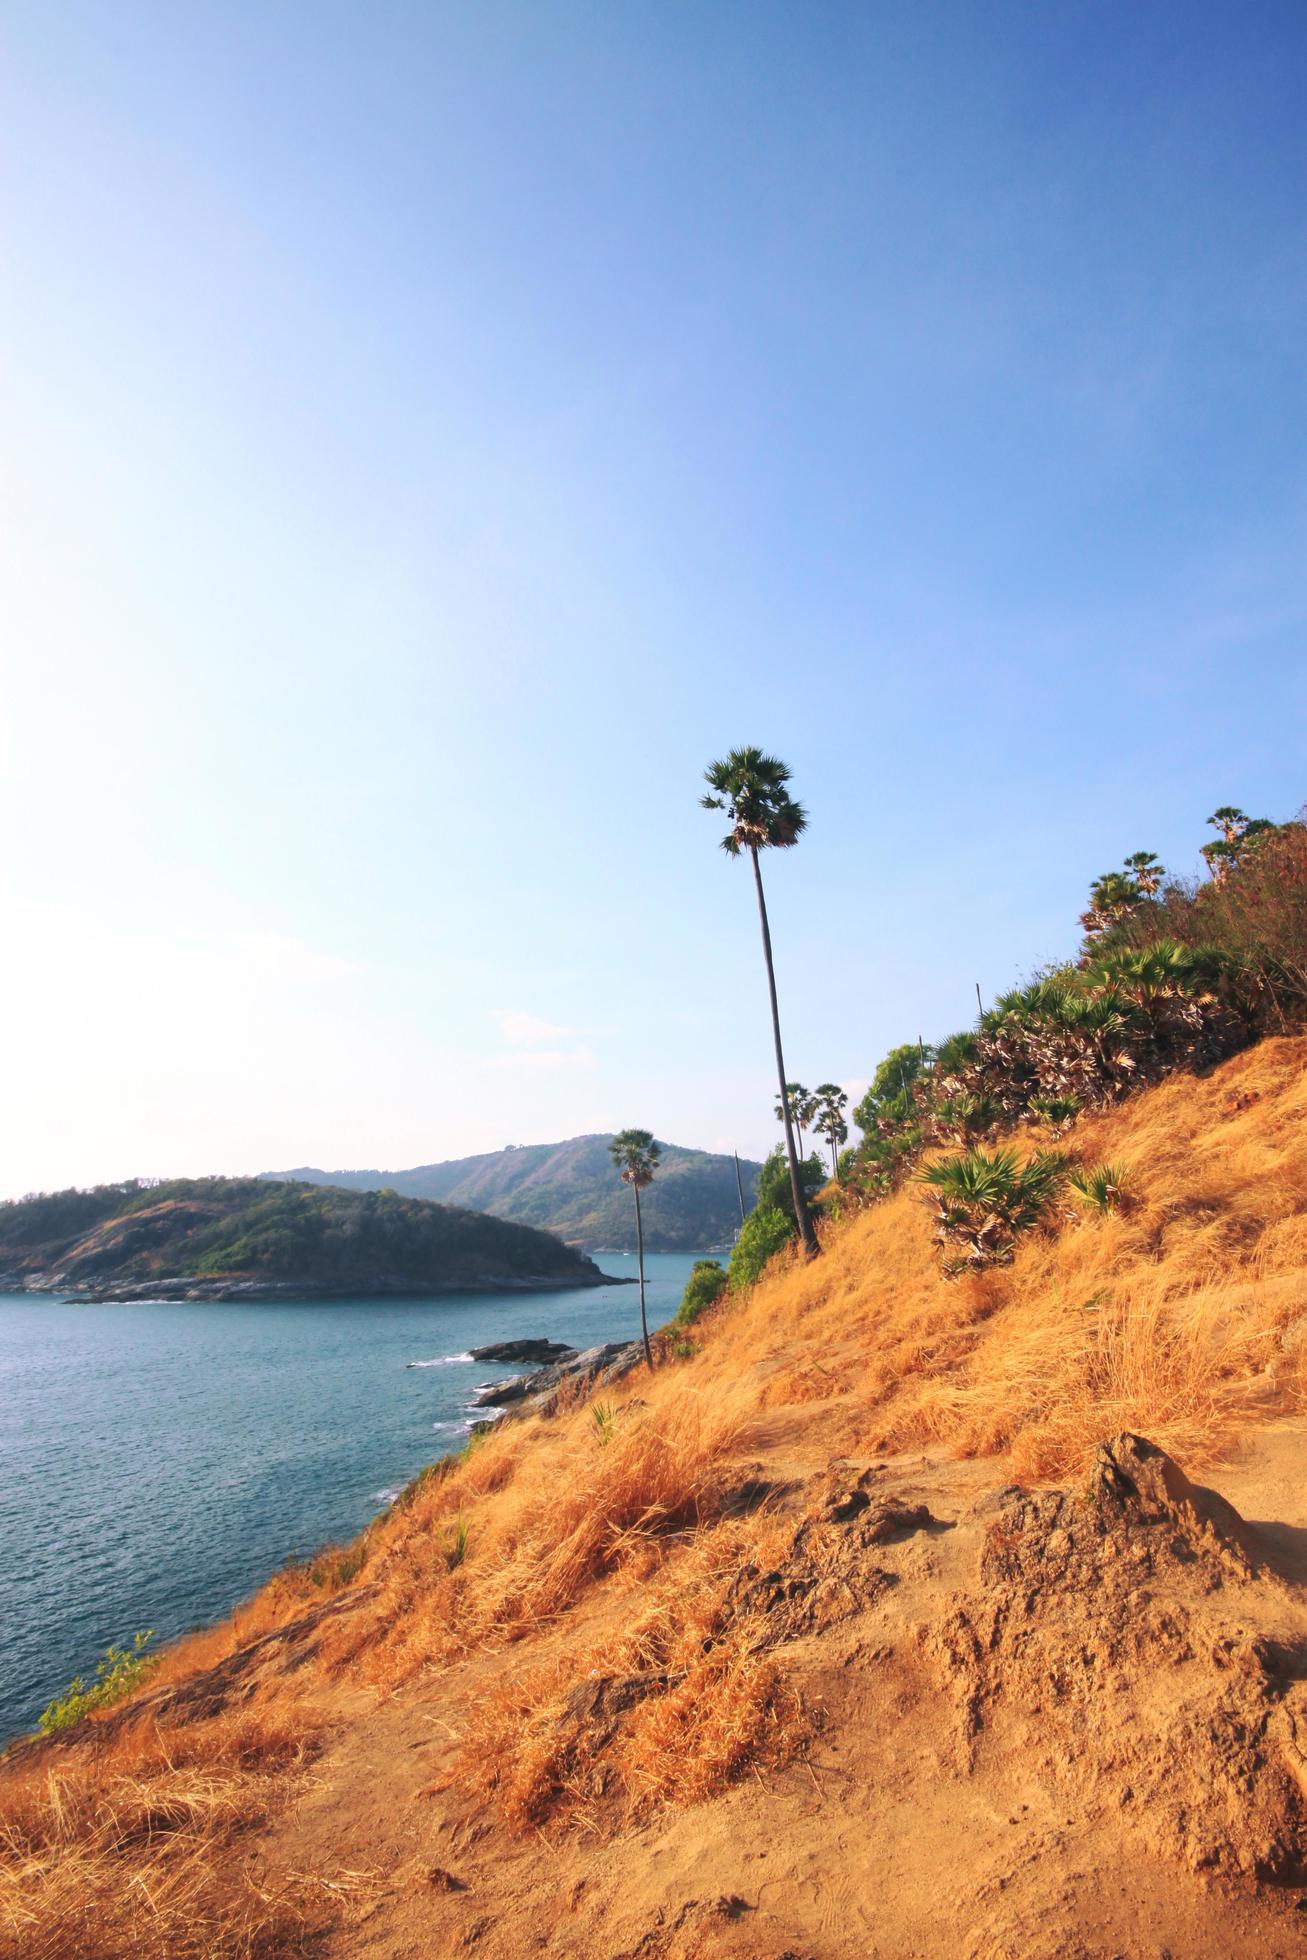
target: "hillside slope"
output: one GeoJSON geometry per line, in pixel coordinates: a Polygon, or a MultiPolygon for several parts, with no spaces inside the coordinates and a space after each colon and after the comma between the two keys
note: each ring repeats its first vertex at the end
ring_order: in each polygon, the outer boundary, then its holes
{"type": "MultiPolygon", "coordinates": [[[[399,1171],[326,1171],[308,1167],[264,1175],[358,1190],[392,1189],[402,1194],[461,1205],[554,1232],[573,1243],[592,1248],[635,1249],[635,1226],[630,1194],[617,1178],[608,1152],[609,1134],[596,1134],[549,1145],[526,1146],[399,1171]]],[[[665,1144],[657,1176],[644,1198],[645,1241],[649,1250],[698,1250],[729,1242],[740,1222],[734,1158],[665,1144]]],[[[760,1164],[740,1160],[746,1208],[753,1205],[760,1164]]]]}
{"type": "Polygon", "coordinates": [[[0,1204],[0,1287],[122,1298],[146,1292],[167,1297],[298,1297],[345,1293],[422,1293],[456,1287],[599,1284],[602,1277],[594,1263],[550,1234],[462,1209],[386,1194],[357,1193],[295,1185],[272,1187],[260,1180],[211,1178],[65,1192],[0,1204]]]}
{"type": "Polygon", "coordinates": [[[679,1347],[660,1341],[660,1368],[606,1391],[603,1421],[582,1401],[496,1431],[417,1481],[348,1553],[281,1575],[231,1621],[174,1649],[137,1702],[12,1761],[0,1783],[0,1819],[15,1850],[0,1896],[31,1952],[59,1956],[316,1953],[378,1960],[468,1950],[505,1960],[545,1951],[592,1960],[900,1960],[935,1953],[975,1960],[1081,1960],[1167,1951],[1194,1960],[1299,1954],[1307,1835],[1307,1040],[1277,1039],[1076,1124],[1066,1147],[1129,1172],[1130,1206],[1103,1216],[1081,1211],[1021,1240],[1010,1265],[946,1282],[919,1187],[824,1227],[823,1258],[806,1267],[783,1255],[753,1290],[714,1307],[679,1347]],[[1240,1511],[1190,1481],[1207,1473],[1240,1511]]]}

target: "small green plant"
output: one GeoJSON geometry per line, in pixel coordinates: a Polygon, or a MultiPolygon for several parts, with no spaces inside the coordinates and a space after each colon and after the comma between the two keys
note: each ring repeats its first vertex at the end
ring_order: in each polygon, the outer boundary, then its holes
{"type": "Polygon", "coordinates": [[[107,1707],[124,1698],[138,1686],[155,1664],[156,1657],[145,1654],[144,1650],[153,1637],[153,1630],[137,1631],[130,1648],[109,1647],[97,1667],[95,1680],[88,1686],[80,1676],[75,1677],[63,1695],[52,1700],[39,1718],[39,1734],[49,1736],[71,1726],[93,1712],[107,1707]]]}
{"type": "Polygon", "coordinates": [[[1129,1177],[1123,1167],[1102,1163],[1090,1169],[1078,1169],[1070,1171],[1068,1181],[1076,1195],[1094,1209],[1104,1214],[1120,1207],[1129,1199],[1129,1177]]]}
{"type": "Polygon", "coordinates": [[[363,1567],[366,1556],[366,1547],[360,1541],[343,1548],[334,1548],[317,1556],[308,1565],[308,1579],[317,1587],[334,1591],[349,1583],[363,1567]]]}
{"type": "Polygon", "coordinates": [[[727,1272],[717,1260],[699,1260],[693,1265],[676,1317],[676,1324],[684,1328],[692,1325],[699,1315],[719,1299],[727,1287],[727,1272]]]}
{"type": "Polygon", "coordinates": [[[1029,1105],[1032,1112],[1054,1133],[1059,1133],[1069,1127],[1079,1113],[1082,1106],[1080,1099],[1072,1094],[1060,1095],[1032,1096],[1029,1105]]]}
{"type": "Polygon", "coordinates": [[[467,1553],[469,1538],[469,1527],[466,1519],[459,1515],[450,1527],[441,1534],[447,1569],[452,1571],[463,1563],[467,1553]]]}
{"type": "Polygon", "coordinates": [[[1068,1161],[1061,1152],[1042,1151],[1023,1164],[1012,1149],[973,1149],[960,1156],[946,1158],[918,1174],[920,1181],[932,1187],[936,1195],[937,1241],[949,1251],[943,1262],[944,1275],[951,1278],[970,1268],[1009,1262],[1017,1237],[1042,1222],[1068,1174],[1068,1161]]]}
{"type": "Polygon", "coordinates": [[[595,1403],[591,1407],[590,1413],[600,1447],[606,1446],[613,1437],[615,1426],[615,1411],[610,1404],[595,1403]]]}
{"type": "Polygon", "coordinates": [[[770,1258],[790,1241],[792,1234],[791,1222],[778,1207],[759,1205],[746,1219],[731,1253],[728,1270],[728,1282],[734,1292],[756,1283],[770,1258]]]}
{"type": "Polygon", "coordinates": [[[694,1342],[684,1336],[673,1336],[670,1342],[670,1351],[676,1360],[685,1361],[692,1360],[698,1351],[694,1342]]]}

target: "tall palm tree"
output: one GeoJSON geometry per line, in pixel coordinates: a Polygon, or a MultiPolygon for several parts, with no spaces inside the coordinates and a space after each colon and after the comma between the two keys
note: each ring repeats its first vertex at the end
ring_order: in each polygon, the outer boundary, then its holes
{"type": "Polygon", "coordinates": [[[827,1082],[818,1086],[814,1094],[816,1105],[816,1128],[825,1136],[831,1152],[832,1178],[837,1174],[837,1148],[847,1141],[848,1129],[843,1113],[848,1101],[847,1093],[837,1084],[827,1082]]]}
{"type": "Polygon", "coordinates": [[[634,1191],[636,1214],[641,1326],[646,1365],[652,1372],[653,1362],[647,1323],[642,1216],[640,1192],[651,1184],[661,1155],[661,1147],[650,1132],[630,1127],[616,1135],[610,1143],[610,1154],[622,1178],[634,1191]]]}
{"type": "Polygon", "coordinates": [[[784,763],[753,746],[732,750],[724,760],[712,762],[704,774],[711,793],[701,799],[704,808],[727,812],[730,826],[721,845],[732,858],[747,850],[753,867],[769,992],[780,1099],[795,1216],[806,1258],[816,1257],[820,1251],[804,1194],[787,1091],[771,941],[758,852],[765,848],[785,848],[795,845],[807,822],[806,812],[786,789],[791,775],[784,763]]]}

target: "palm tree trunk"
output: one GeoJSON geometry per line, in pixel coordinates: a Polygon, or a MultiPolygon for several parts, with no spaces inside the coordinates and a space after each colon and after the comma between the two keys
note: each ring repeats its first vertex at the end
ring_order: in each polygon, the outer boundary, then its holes
{"type": "Polygon", "coordinates": [[[648,1368],[652,1372],[654,1368],[647,1324],[645,1292],[645,1277],[642,1220],[640,1189],[638,1184],[634,1186],[636,1207],[640,1303],[642,1335],[645,1360],[648,1368]]]}
{"type": "Polygon", "coordinates": [[[837,1168],[836,1145],[833,1131],[829,1139],[831,1152],[832,1166],[832,1181],[837,1177],[837,1168]]]}
{"type": "Polygon", "coordinates": [[[786,1145],[795,1215],[806,1259],[816,1257],[820,1250],[808,1211],[801,1180],[787,1093],[771,940],[757,848],[751,845],[750,852],[753,866],[767,976],[786,1145]]]}
{"type": "Polygon", "coordinates": [[[734,1152],[735,1160],[735,1167],[741,1226],[745,1220],[745,1209],[741,1175],[738,1155],[738,1151],[734,1152]]]}

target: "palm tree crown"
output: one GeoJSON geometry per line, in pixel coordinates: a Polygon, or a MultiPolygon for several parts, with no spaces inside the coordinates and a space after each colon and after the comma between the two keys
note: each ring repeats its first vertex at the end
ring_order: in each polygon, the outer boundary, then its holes
{"type": "Polygon", "coordinates": [[[704,774],[712,792],[701,799],[703,808],[727,811],[731,827],[722,841],[722,848],[735,857],[743,850],[794,846],[807,824],[806,811],[785,789],[791,773],[783,762],[753,746],[731,750],[724,760],[712,762],[704,774]]]}
{"type": "Polygon", "coordinates": [[[647,1130],[631,1128],[618,1133],[610,1143],[610,1155],[624,1182],[638,1190],[646,1188],[652,1182],[661,1154],[661,1146],[647,1130]]]}

